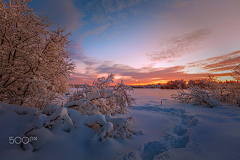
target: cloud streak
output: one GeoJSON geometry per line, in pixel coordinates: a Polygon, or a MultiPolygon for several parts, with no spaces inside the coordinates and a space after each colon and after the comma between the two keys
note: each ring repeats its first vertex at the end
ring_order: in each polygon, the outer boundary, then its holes
{"type": "MultiPolygon", "coordinates": [[[[182,70],[186,67],[182,66],[177,66],[165,68],[159,68],[145,67],[138,69],[125,65],[115,64],[110,65],[109,63],[105,63],[96,68],[97,73],[115,73],[119,76],[126,77],[128,77],[125,81],[130,84],[133,83],[156,83],[160,81],[172,80],[177,79],[186,79],[184,80],[207,77],[205,73],[195,74],[187,74],[182,70]]],[[[218,76],[222,76],[227,74],[215,74],[218,76]]]]}
{"type": "Polygon", "coordinates": [[[79,62],[77,63],[81,62],[86,65],[89,66],[89,67],[99,63],[99,61],[84,54],[82,46],[81,47],[80,42],[74,42],[70,43],[67,47],[69,48],[67,49],[68,53],[72,56],[71,57],[74,61],[75,62],[79,62]]]}
{"type": "Polygon", "coordinates": [[[111,26],[111,25],[112,24],[108,23],[104,25],[103,25],[92,30],[88,30],[81,38],[81,41],[91,35],[95,34],[99,34],[103,32],[105,31],[103,30],[105,30],[111,26]]]}
{"type": "Polygon", "coordinates": [[[184,35],[179,37],[173,37],[167,41],[158,45],[158,51],[155,51],[147,54],[150,60],[155,61],[160,61],[175,58],[177,58],[187,54],[190,54],[198,50],[202,47],[201,45],[204,40],[210,35],[211,31],[208,29],[201,29],[184,35]]]}
{"type": "Polygon", "coordinates": [[[236,51],[236,52],[231,53],[221,56],[219,56],[211,58],[205,60],[205,63],[201,64],[203,65],[202,68],[207,69],[211,71],[225,71],[232,70],[234,68],[239,64],[240,64],[240,51],[236,51]]]}
{"type": "Polygon", "coordinates": [[[112,12],[116,11],[120,11],[125,8],[130,7],[140,2],[140,0],[102,0],[101,3],[102,7],[108,11],[112,12]]]}
{"type": "Polygon", "coordinates": [[[90,71],[85,74],[76,74],[71,80],[76,82],[77,79],[79,83],[86,83],[84,82],[90,83],[101,74],[106,73],[104,74],[115,73],[119,79],[123,79],[126,84],[154,83],[158,83],[170,80],[181,79],[187,80],[192,79],[197,79],[206,77],[208,73],[210,73],[217,77],[230,76],[230,71],[234,68],[239,64],[240,60],[240,51],[235,52],[231,53],[225,55],[213,57],[208,59],[190,63],[185,66],[176,66],[165,68],[158,68],[148,67],[136,68],[121,64],[115,64],[110,61],[105,61],[100,64],[98,62],[98,66],[90,68],[90,71]],[[183,70],[191,68],[196,68],[201,69],[206,73],[188,73],[183,70]]]}
{"type": "Polygon", "coordinates": [[[191,2],[187,1],[175,0],[177,1],[170,6],[173,8],[180,8],[184,7],[189,3],[191,2]]]}
{"type": "MultiPolygon", "coordinates": [[[[129,84],[144,83],[158,83],[162,81],[165,81],[179,79],[186,79],[184,80],[203,78],[207,76],[207,74],[205,73],[201,73],[189,74],[184,72],[183,70],[186,66],[177,66],[165,68],[159,68],[145,67],[138,69],[125,65],[115,64],[105,63],[96,68],[97,73],[115,73],[119,76],[125,79],[125,83],[129,84]],[[128,77],[126,78],[123,77],[128,77]]],[[[228,73],[217,73],[212,75],[216,76],[227,76],[230,74],[228,73]]]]}

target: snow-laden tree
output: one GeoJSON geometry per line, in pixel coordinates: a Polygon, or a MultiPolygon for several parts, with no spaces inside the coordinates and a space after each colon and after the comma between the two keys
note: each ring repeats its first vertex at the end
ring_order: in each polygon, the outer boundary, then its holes
{"type": "Polygon", "coordinates": [[[231,76],[239,82],[240,80],[240,64],[236,66],[233,70],[231,74],[231,76]]]}
{"type": "Polygon", "coordinates": [[[78,111],[80,114],[85,116],[84,125],[88,126],[99,132],[97,133],[94,139],[102,141],[107,137],[117,138],[121,138],[125,139],[130,137],[130,135],[139,133],[139,132],[132,130],[129,124],[130,121],[134,121],[133,117],[123,118],[112,118],[111,115],[120,114],[129,112],[128,108],[131,108],[132,104],[133,104],[134,100],[128,92],[133,91],[132,87],[125,85],[122,81],[114,86],[111,86],[114,78],[114,74],[110,74],[107,78],[103,77],[98,79],[94,81],[92,85],[85,85],[85,88],[72,94],[69,99],[70,102],[66,103],[63,107],[70,109],[71,108],[78,111]]]}
{"type": "Polygon", "coordinates": [[[73,69],[73,65],[66,49],[66,45],[69,44],[68,38],[69,34],[63,35],[65,30],[58,27],[56,31],[50,29],[52,23],[51,22],[48,17],[40,16],[27,6],[28,0],[8,0],[4,1],[0,1],[0,81],[0,101],[22,105],[22,104],[27,103],[33,106],[37,104],[42,107],[54,98],[56,93],[62,93],[66,91],[67,87],[67,82],[69,75],[73,69]]]}
{"type": "Polygon", "coordinates": [[[113,81],[114,77],[114,74],[110,74],[106,79],[105,77],[99,78],[96,81],[95,80],[91,86],[87,85],[81,90],[74,93],[73,94],[70,98],[70,102],[66,103],[63,107],[73,107],[82,113],[85,114],[89,115],[99,113],[104,114],[108,114],[113,115],[119,113],[125,113],[129,112],[127,108],[128,106],[130,109],[134,100],[128,92],[134,90],[129,86],[125,85],[123,82],[119,83],[114,86],[110,86],[110,85],[113,81]]]}
{"type": "Polygon", "coordinates": [[[117,138],[121,138],[125,139],[130,137],[130,135],[139,133],[139,132],[132,130],[129,124],[130,121],[135,121],[133,117],[123,118],[112,118],[111,115],[127,113],[129,112],[128,108],[130,108],[135,101],[128,92],[133,91],[132,87],[125,85],[122,80],[121,83],[117,83],[115,86],[111,86],[114,78],[114,74],[110,74],[107,78],[103,77],[98,79],[94,81],[92,85],[86,85],[82,90],[74,92],[69,98],[69,102],[64,105],[63,108],[73,109],[78,111],[82,115],[86,117],[84,124],[85,125],[90,127],[97,131],[99,131],[95,138],[97,140],[103,141],[104,138],[109,137],[117,138]]]}
{"type": "Polygon", "coordinates": [[[233,84],[234,86],[233,85],[232,90],[231,94],[232,93],[234,97],[234,99],[239,106],[240,108],[240,64],[236,66],[233,70],[231,74],[232,77],[237,80],[237,83],[233,84]]]}
{"type": "Polygon", "coordinates": [[[185,89],[180,88],[177,95],[175,94],[172,95],[172,98],[182,103],[187,103],[195,105],[202,105],[208,107],[213,107],[218,106],[220,105],[218,101],[218,95],[217,84],[213,76],[209,75],[208,74],[208,78],[197,80],[196,83],[192,83],[190,84],[188,89],[184,90],[185,89]]]}
{"type": "Polygon", "coordinates": [[[173,94],[172,97],[173,99],[178,101],[182,103],[186,103],[196,105],[200,105],[208,107],[213,107],[218,106],[220,105],[215,94],[209,90],[205,88],[205,89],[200,88],[197,86],[190,86],[187,90],[180,89],[177,95],[173,94]]]}
{"type": "Polygon", "coordinates": [[[236,103],[240,105],[240,88],[239,79],[240,75],[239,68],[240,70],[239,64],[233,71],[231,74],[237,81],[238,82],[224,83],[217,83],[216,79],[212,76],[208,74],[208,78],[195,80],[191,80],[189,84],[188,83],[189,87],[187,90],[180,89],[177,95],[173,94],[172,97],[173,98],[178,101],[182,103],[188,103],[196,105],[203,105],[211,108],[220,105],[219,101],[220,102],[233,104],[236,103]]]}

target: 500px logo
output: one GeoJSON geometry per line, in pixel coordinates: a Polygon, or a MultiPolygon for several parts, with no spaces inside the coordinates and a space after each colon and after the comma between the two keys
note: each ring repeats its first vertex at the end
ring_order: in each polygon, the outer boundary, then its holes
{"type": "Polygon", "coordinates": [[[19,137],[9,137],[9,143],[11,144],[15,144],[13,143],[18,144],[23,143],[24,144],[28,144],[28,143],[33,141],[37,141],[37,137],[21,137],[23,138],[19,137]]]}

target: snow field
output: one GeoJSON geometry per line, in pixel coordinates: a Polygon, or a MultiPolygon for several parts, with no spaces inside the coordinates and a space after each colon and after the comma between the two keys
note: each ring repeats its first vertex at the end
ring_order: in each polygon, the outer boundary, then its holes
{"type": "MultiPolygon", "coordinates": [[[[74,127],[68,132],[57,130],[50,131],[43,127],[39,133],[38,138],[38,143],[45,141],[43,146],[37,145],[42,147],[35,152],[25,151],[18,145],[9,145],[8,136],[18,136],[26,125],[28,125],[30,120],[34,117],[35,109],[26,108],[22,109],[15,105],[6,105],[0,102],[0,160],[17,159],[37,159],[94,159],[121,159],[140,159],[174,159],[179,160],[192,159],[203,160],[201,159],[212,160],[226,159],[237,160],[240,156],[240,108],[236,105],[232,105],[224,104],[220,107],[210,108],[179,103],[172,100],[170,95],[176,93],[176,90],[140,89],[135,89],[132,95],[136,100],[136,104],[132,107],[130,114],[120,114],[112,116],[114,118],[125,118],[131,116],[135,117],[136,123],[131,122],[131,127],[136,130],[140,130],[145,134],[141,135],[133,135],[126,139],[117,139],[106,137],[103,143],[93,140],[97,132],[82,123],[85,117],[79,117],[76,112],[68,108],[67,110],[73,122],[74,127]]],[[[111,129],[111,125],[107,126],[111,129]]]]}

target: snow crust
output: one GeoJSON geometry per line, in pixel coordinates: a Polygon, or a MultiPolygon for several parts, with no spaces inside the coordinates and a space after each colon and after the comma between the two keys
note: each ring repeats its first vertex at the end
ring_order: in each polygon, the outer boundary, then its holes
{"type": "MultiPolygon", "coordinates": [[[[70,127],[69,132],[62,130],[55,130],[51,131],[45,127],[39,128],[38,133],[33,135],[38,137],[38,141],[33,141],[35,148],[31,148],[31,145],[26,145],[26,151],[23,150],[20,145],[14,144],[9,144],[9,136],[15,137],[21,135],[25,127],[34,120],[36,109],[32,108],[22,107],[15,105],[10,105],[0,102],[0,160],[17,159],[29,160],[32,159],[36,160],[45,159],[100,159],[104,160],[117,159],[121,160],[140,159],[162,159],[166,160],[173,159],[179,160],[192,159],[202,160],[239,159],[240,155],[240,108],[236,105],[223,104],[214,108],[210,108],[179,103],[170,98],[172,94],[176,94],[177,90],[141,89],[136,89],[132,94],[133,98],[136,98],[136,104],[130,109],[131,113],[127,114],[118,114],[113,116],[97,114],[92,118],[85,118],[88,116],[81,116],[73,109],[56,106],[47,106],[39,118],[39,123],[46,123],[48,119],[54,119],[57,117],[59,121],[67,121],[65,128],[70,127]],[[106,137],[104,141],[101,142],[93,140],[104,136],[113,131],[114,126],[123,127],[123,119],[133,116],[137,123],[130,122],[132,129],[141,130],[143,135],[134,134],[127,139],[106,137]],[[95,123],[96,119],[99,124],[103,125],[104,133],[96,126],[91,126],[95,129],[88,127],[95,123]]],[[[64,127],[61,124],[60,128],[64,127]]]]}

